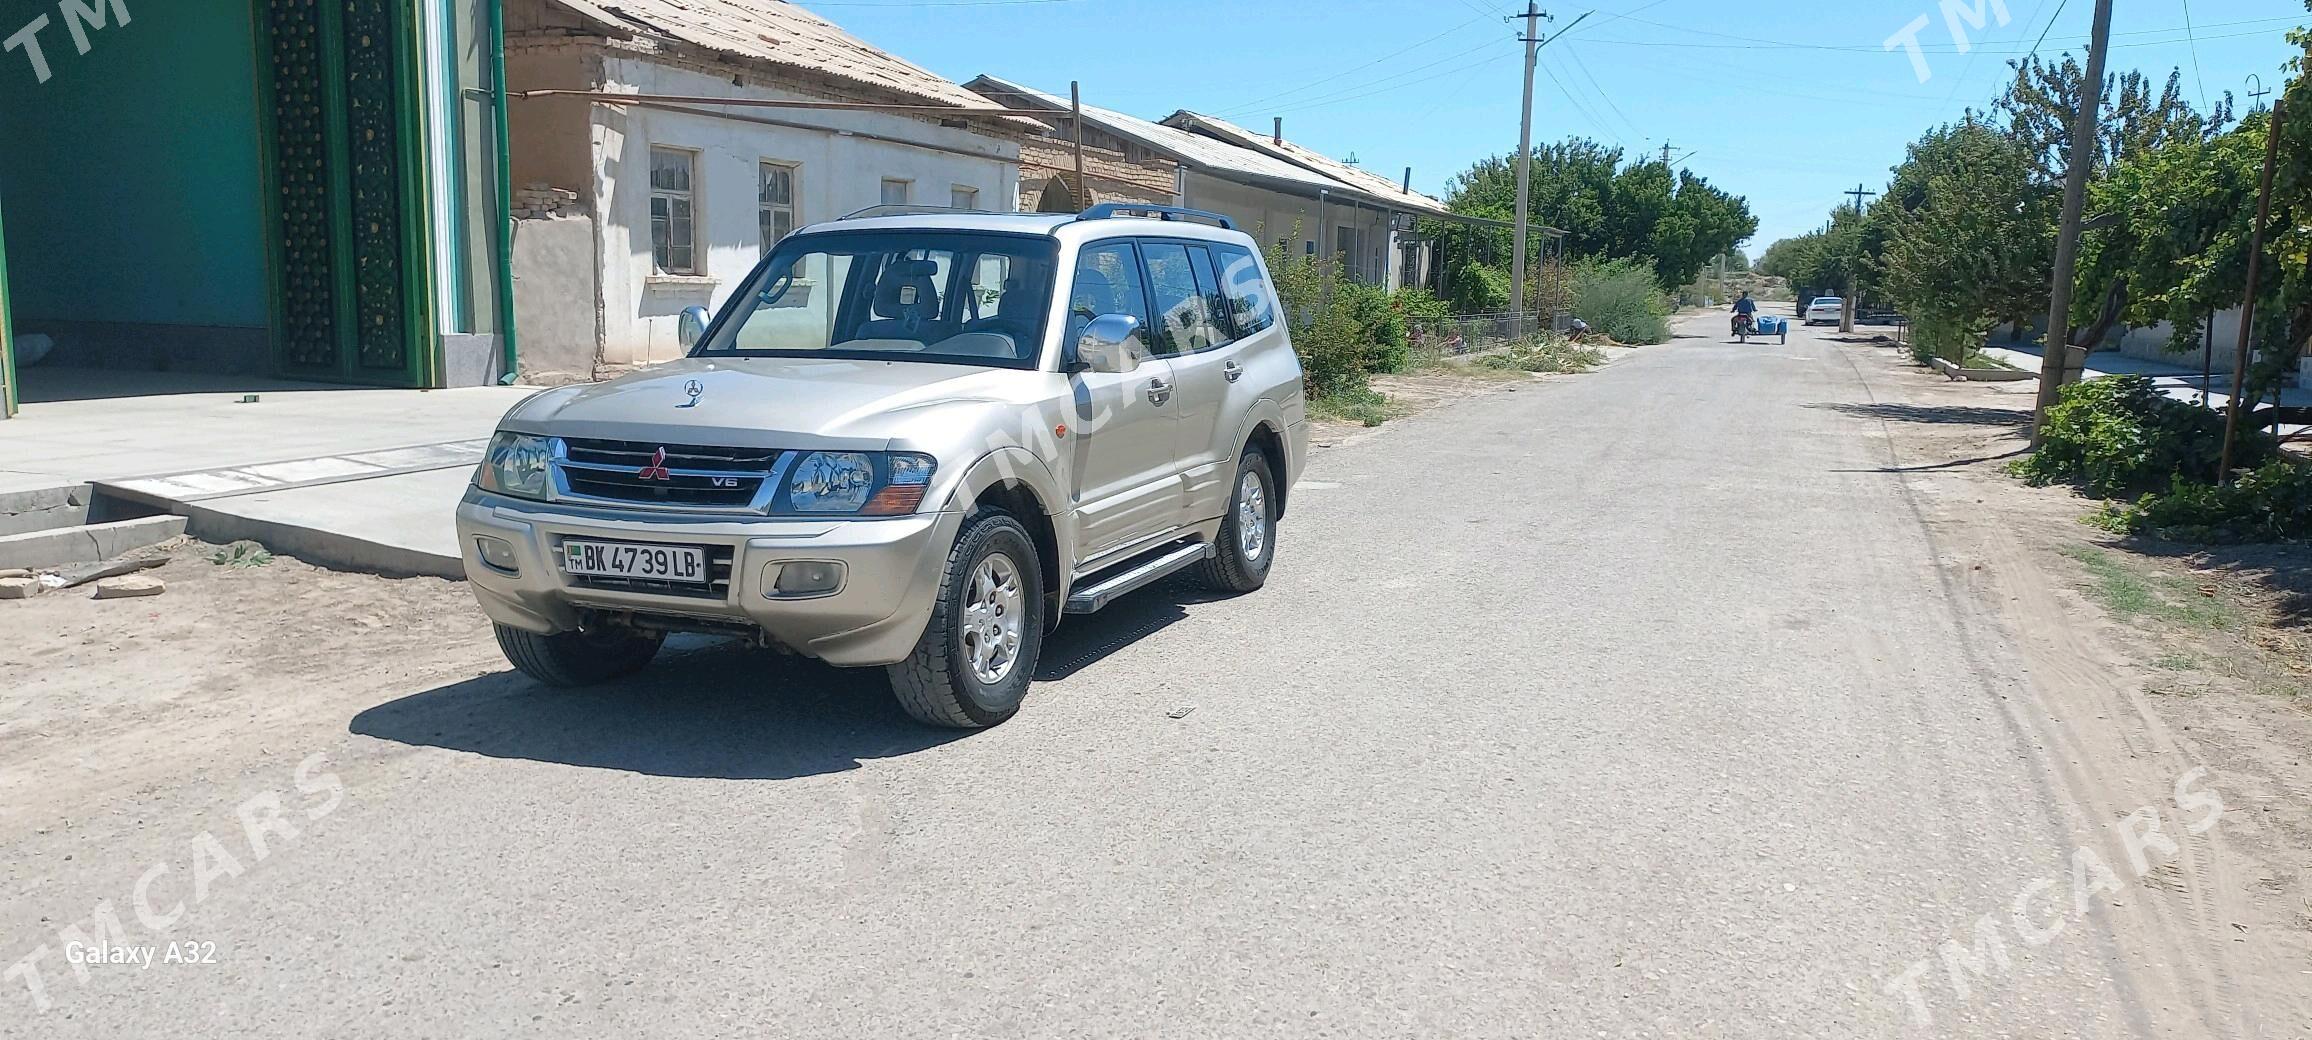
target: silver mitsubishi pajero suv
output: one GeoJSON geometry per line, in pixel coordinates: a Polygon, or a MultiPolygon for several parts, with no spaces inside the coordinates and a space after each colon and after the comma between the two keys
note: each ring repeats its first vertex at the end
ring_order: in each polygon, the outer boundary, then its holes
{"type": "Polygon", "coordinates": [[[684,315],[688,357],[600,384],[557,388],[533,396],[506,415],[456,516],[467,575],[511,663],[553,686],[603,682],[644,668],[670,631],[731,634],[842,666],[884,666],[903,709],[930,725],[971,728],[1000,723],[1019,709],[1046,634],[1064,614],[1097,611],[1119,596],[1189,567],[1214,589],[1242,593],[1263,585],[1276,551],[1276,527],[1307,454],[1302,373],[1256,244],[1223,217],[1187,209],[1101,205],[1080,215],[944,213],[883,209],[804,229],[782,240],[710,320],[701,308],[684,315]]]}

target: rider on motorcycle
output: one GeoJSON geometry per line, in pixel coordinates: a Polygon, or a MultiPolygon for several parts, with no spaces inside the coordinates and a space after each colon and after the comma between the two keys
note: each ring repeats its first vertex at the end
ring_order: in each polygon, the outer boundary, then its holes
{"type": "Polygon", "coordinates": [[[1745,325],[1754,325],[1754,316],[1758,308],[1756,302],[1751,299],[1749,292],[1744,290],[1732,305],[1732,330],[1739,333],[1745,325]]]}

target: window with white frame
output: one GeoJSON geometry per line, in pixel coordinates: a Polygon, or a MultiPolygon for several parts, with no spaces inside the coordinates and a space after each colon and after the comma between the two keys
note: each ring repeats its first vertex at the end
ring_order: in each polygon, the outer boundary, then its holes
{"type": "Polygon", "coordinates": [[[905,205],[910,203],[912,182],[904,179],[885,178],[881,182],[881,202],[885,205],[905,205]]]}
{"type": "Polygon", "coordinates": [[[782,239],[793,232],[799,223],[796,201],[796,183],[797,169],[792,163],[764,162],[760,166],[759,203],[759,225],[762,252],[767,253],[782,239]]]}
{"type": "Polygon", "coordinates": [[[976,210],[979,191],[976,187],[958,185],[951,188],[951,207],[960,210],[976,210]]]}
{"type": "Polygon", "coordinates": [[[694,200],[696,153],[680,149],[652,147],[650,151],[651,219],[651,237],[654,269],[661,274],[694,275],[699,273],[694,244],[695,217],[694,200]]]}

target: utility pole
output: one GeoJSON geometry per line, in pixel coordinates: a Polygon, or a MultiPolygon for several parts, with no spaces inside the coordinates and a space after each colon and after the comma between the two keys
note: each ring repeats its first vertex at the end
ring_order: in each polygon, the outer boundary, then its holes
{"type": "Polygon", "coordinates": [[[1080,82],[1071,80],[1071,108],[1073,120],[1072,128],[1074,141],[1073,154],[1076,203],[1079,209],[1089,208],[1092,204],[1085,184],[1085,164],[1083,122],[1080,98],[1080,82]]]}
{"type": "Polygon", "coordinates": [[[2231,392],[2219,468],[2219,482],[2230,483],[2234,443],[2243,404],[2242,396],[2252,334],[2265,229],[2270,217],[2270,198],[2282,125],[2283,105],[2274,105],[2271,113],[2255,223],[2252,227],[2246,274],[2246,286],[2239,325],[2231,392]]]}
{"type": "Polygon", "coordinates": [[[2033,423],[2032,446],[2036,448],[2043,442],[2043,425],[2048,410],[2053,406],[2070,371],[2070,313],[2086,189],[2098,130],[2113,4],[2111,0],[2098,0],[2094,15],[2091,49],[2071,136],[2042,367],[2033,423]]]}
{"type": "Polygon", "coordinates": [[[1529,215],[1530,158],[1534,81],[1541,38],[1538,31],[1539,20],[1548,16],[1530,0],[1524,15],[1525,31],[1520,38],[1525,44],[1524,83],[1517,167],[1514,242],[1514,264],[1512,274],[1513,314],[1512,331],[1515,338],[1522,341],[1525,329],[1528,241],[1527,226],[1529,215]]]}
{"type": "MultiPolygon", "coordinates": [[[[1858,307],[1853,274],[1850,270],[1842,290],[1842,305],[1840,321],[1840,329],[1843,334],[1853,334],[1858,307]]],[[[1854,212],[1858,221],[1862,219],[1866,199],[1878,193],[1867,191],[1864,183],[1858,182],[1857,190],[1841,193],[1854,199],[1854,212]]]]}
{"type": "Polygon", "coordinates": [[[1670,154],[1672,150],[1672,146],[1670,142],[1666,140],[1661,147],[1661,162],[1667,168],[1670,164],[1670,154]]]}

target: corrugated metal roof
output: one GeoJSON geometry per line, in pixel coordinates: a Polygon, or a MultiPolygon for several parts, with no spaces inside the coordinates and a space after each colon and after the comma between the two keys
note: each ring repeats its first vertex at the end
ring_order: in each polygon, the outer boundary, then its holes
{"type": "Polygon", "coordinates": [[[1164,120],[1162,125],[1209,134],[1224,141],[1310,169],[1327,177],[1356,187],[1381,200],[1394,203],[1408,210],[1441,215],[1450,212],[1447,206],[1438,200],[1420,193],[1407,191],[1400,183],[1286,140],[1280,144],[1270,135],[1258,134],[1223,120],[1182,109],[1164,120]]]}
{"type": "MultiPolygon", "coordinates": [[[[1364,197],[1372,193],[1275,157],[1216,139],[1111,110],[1084,105],[1083,118],[1116,135],[1170,157],[1185,166],[1225,177],[1237,177],[1296,185],[1313,195],[1318,190],[1364,197]]],[[[1018,96],[994,98],[998,102],[1015,108],[1025,104],[1067,110],[1070,100],[986,74],[973,81],[1018,96]]]]}
{"type": "Polygon", "coordinates": [[[985,110],[989,100],[863,41],[808,10],[783,0],[554,0],[574,12],[612,28],[658,36],[727,55],[818,74],[932,103],[985,110]]]}

